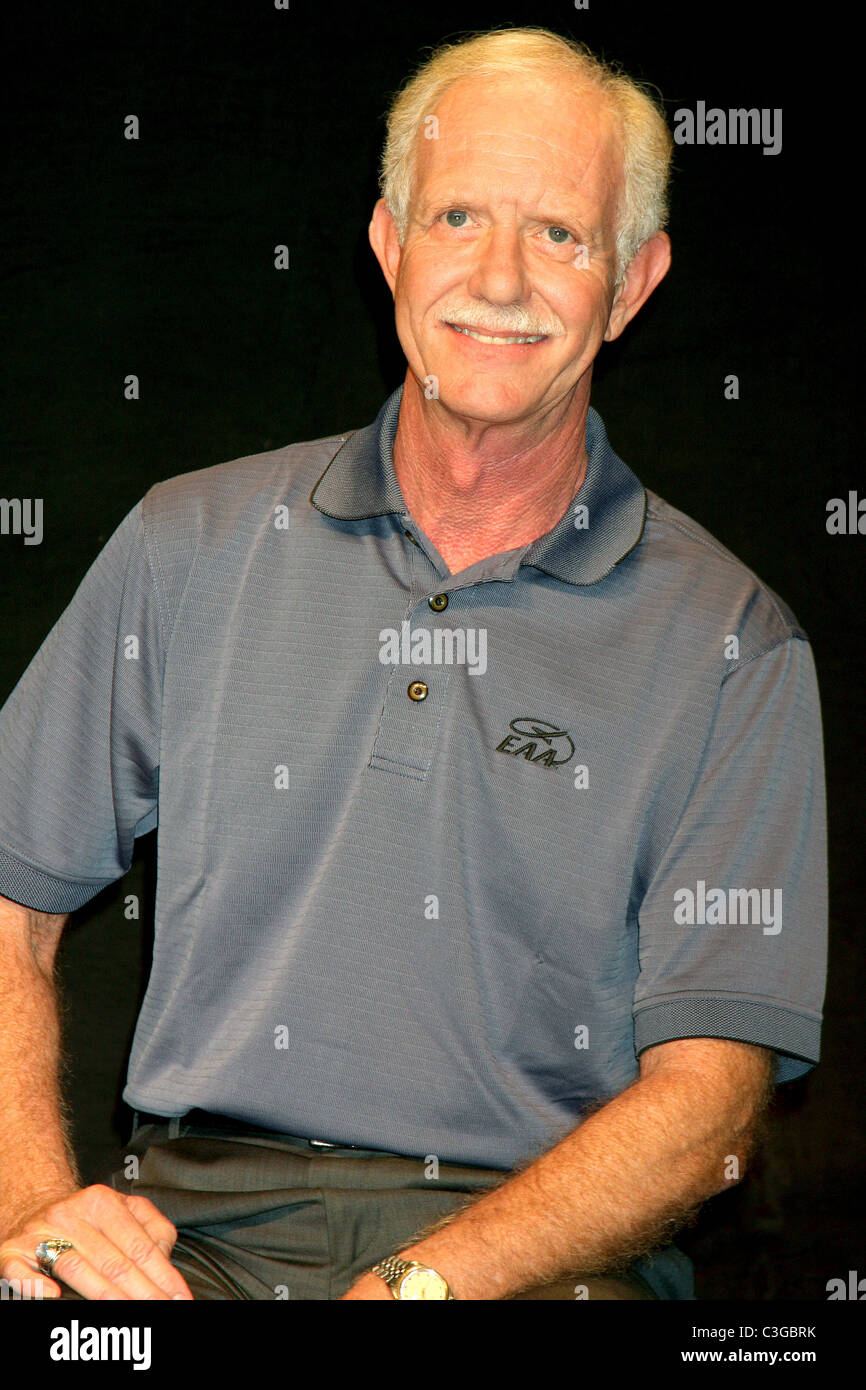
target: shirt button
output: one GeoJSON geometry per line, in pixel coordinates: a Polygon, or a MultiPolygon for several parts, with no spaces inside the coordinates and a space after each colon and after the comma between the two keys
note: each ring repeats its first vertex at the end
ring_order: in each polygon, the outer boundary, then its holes
{"type": "Polygon", "coordinates": [[[422,681],[415,681],[408,686],[408,694],[409,698],[415,701],[422,701],[427,697],[428,691],[428,685],[422,681]]]}
{"type": "Polygon", "coordinates": [[[438,612],[444,610],[448,604],[448,598],[447,594],[441,593],[428,598],[428,604],[431,609],[438,612]]]}
{"type": "Polygon", "coordinates": [[[408,528],[404,528],[405,535],[409,538],[411,542],[417,546],[419,544],[413,534],[408,528]]]}

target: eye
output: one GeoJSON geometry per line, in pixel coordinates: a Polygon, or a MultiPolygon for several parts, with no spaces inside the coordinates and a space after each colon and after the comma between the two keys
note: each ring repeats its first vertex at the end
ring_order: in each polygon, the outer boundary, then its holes
{"type": "Polygon", "coordinates": [[[566,244],[566,239],[572,235],[567,229],[557,226],[551,226],[545,230],[551,234],[551,238],[556,245],[561,245],[566,244]]]}
{"type": "Polygon", "coordinates": [[[450,219],[459,218],[468,219],[468,213],[462,210],[452,209],[444,214],[449,226],[456,228],[465,226],[466,222],[455,222],[450,219]]]}

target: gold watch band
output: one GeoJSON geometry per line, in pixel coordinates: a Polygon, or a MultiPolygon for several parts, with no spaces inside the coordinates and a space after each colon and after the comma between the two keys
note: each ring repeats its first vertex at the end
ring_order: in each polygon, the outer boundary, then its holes
{"type": "Polygon", "coordinates": [[[405,1274],[409,1271],[415,1269],[429,1271],[439,1280],[445,1291],[444,1299],[453,1301],[453,1295],[444,1277],[431,1267],[416,1261],[408,1261],[400,1256],[391,1254],[371,1268],[372,1273],[382,1278],[388,1285],[396,1300],[400,1298],[399,1289],[405,1274]]]}

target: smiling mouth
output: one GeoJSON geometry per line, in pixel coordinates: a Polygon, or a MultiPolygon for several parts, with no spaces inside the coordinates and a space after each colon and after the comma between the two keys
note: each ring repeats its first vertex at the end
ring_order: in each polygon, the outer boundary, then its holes
{"type": "Polygon", "coordinates": [[[491,335],[448,322],[448,327],[455,331],[482,343],[497,345],[510,345],[533,344],[543,340],[548,335],[520,336],[491,335]]]}

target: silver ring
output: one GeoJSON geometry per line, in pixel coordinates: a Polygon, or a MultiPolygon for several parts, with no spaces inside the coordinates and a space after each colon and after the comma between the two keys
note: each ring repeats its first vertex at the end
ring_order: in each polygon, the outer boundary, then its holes
{"type": "Polygon", "coordinates": [[[39,1243],[35,1252],[38,1266],[41,1272],[49,1277],[53,1275],[54,1265],[59,1256],[67,1251],[75,1248],[72,1242],[64,1238],[50,1238],[39,1243]]]}

